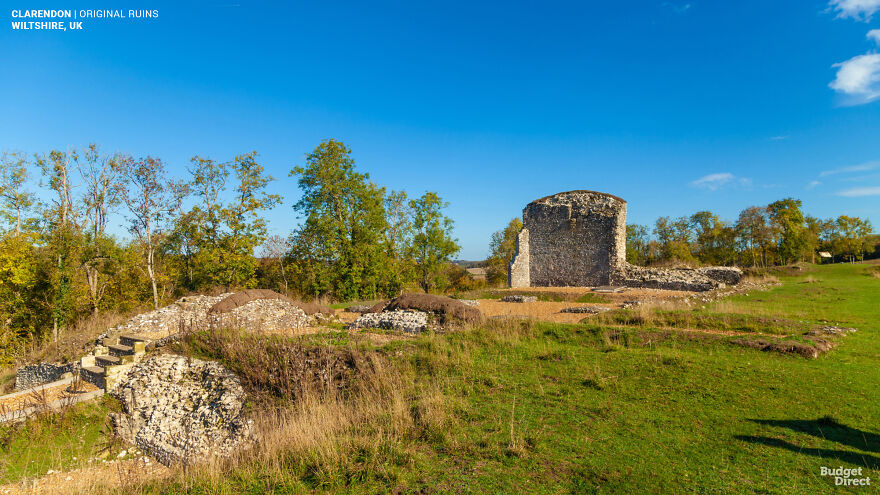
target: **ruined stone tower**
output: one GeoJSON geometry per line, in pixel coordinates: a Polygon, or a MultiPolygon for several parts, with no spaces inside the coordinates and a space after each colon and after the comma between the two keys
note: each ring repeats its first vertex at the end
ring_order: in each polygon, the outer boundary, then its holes
{"type": "Polygon", "coordinates": [[[518,237],[517,252],[510,266],[510,287],[571,286],[596,286],[612,284],[615,274],[624,268],[626,252],[626,201],[613,195],[592,191],[579,190],[555,194],[530,202],[523,211],[523,228],[518,237]]]}

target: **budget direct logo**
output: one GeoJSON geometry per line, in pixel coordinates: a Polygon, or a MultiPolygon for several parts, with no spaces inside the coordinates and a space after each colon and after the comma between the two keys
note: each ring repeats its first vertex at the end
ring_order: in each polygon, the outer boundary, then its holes
{"type": "Polygon", "coordinates": [[[871,486],[871,478],[862,476],[862,467],[854,468],[845,468],[842,466],[835,468],[831,468],[823,466],[820,469],[820,476],[833,477],[835,486],[871,486]]]}

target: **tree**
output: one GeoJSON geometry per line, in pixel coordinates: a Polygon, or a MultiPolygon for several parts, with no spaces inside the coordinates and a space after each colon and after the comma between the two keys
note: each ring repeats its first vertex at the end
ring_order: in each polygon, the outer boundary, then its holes
{"type": "Polygon", "coordinates": [[[157,244],[164,231],[170,227],[172,213],[188,193],[188,188],[185,184],[168,180],[164,164],[159,158],[149,157],[126,161],[123,171],[128,180],[130,187],[123,191],[122,196],[130,214],[130,230],[143,245],[144,266],[150,283],[154,309],[158,309],[159,305],[155,260],[157,244]]]}
{"type": "Polygon", "coordinates": [[[407,280],[411,278],[413,268],[411,260],[406,257],[412,243],[414,214],[407,193],[403,191],[392,191],[385,199],[384,206],[388,225],[385,234],[385,242],[390,274],[388,285],[388,293],[395,294],[400,292],[407,280]]]}
{"type": "Polygon", "coordinates": [[[115,242],[104,235],[109,216],[121,202],[121,196],[125,186],[125,178],[123,172],[125,158],[117,154],[109,155],[102,153],[98,145],[92,142],[82,153],[81,159],[74,160],[83,182],[84,190],[82,202],[85,221],[88,233],[84,240],[84,247],[79,267],[86,279],[88,291],[93,313],[97,313],[110,279],[119,271],[115,267],[117,261],[108,254],[116,247],[115,242]]]}
{"type": "Polygon", "coordinates": [[[871,234],[872,228],[870,222],[856,217],[841,215],[836,222],[838,227],[840,242],[840,252],[849,256],[850,261],[854,261],[858,257],[864,258],[864,252],[867,238],[871,234]]]}
{"type": "Polygon", "coordinates": [[[691,245],[693,238],[693,233],[690,226],[690,220],[686,217],[680,217],[673,220],[668,217],[659,217],[655,224],[654,233],[661,245],[661,249],[664,259],[669,260],[677,260],[689,262],[695,260],[691,250],[691,245]]]}
{"type": "Polygon", "coordinates": [[[219,212],[226,231],[221,236],[222,263],[219,267],[219,279],[227,288],[252,286],[256,269],[255,248],[265,241],[267,237],[266,221],[261,215],[262,211],[273,207],[281,202],[281,196],[274,194],[270,194],[265,191],[267,184],[275,179],[264,172],[264,168],[255,159],[260,155],[255,151],[235,156],[232,166],[238,180],[238,184],[234,201],[219,212]]]}
{"type": "Polygon", "coordinates": [[[743,210],[740,214],[735,226],[736,235],[740,242],[742,249],[750,252],[752,256],[752,266],[759,266],[758,252],[760,251],[761,255],[760,260],[760,266],[766,266],[767,260],[767,250],[772,241],[772,234],[769,222],[768,212],[766,207],[753,206],[743,210]]]}
{"type": "Polygon", "coordinates": [[[626,259],[629,263],[642,266],[647,263],[649,255],[648,251],[649,235],[647,226],[636,224],[631,224],[626,226],[626,259]]]}
{"type": "MultiPolygon", "coordinates": [[[[278,235],[273,235],[268,237],[262,245],[261,256],[266,267],[277,263],[281,280],[279,285],[282,292],[287,293],[289,289],[288,275],[286,268],[286,260],[292,247],[288,240],[278,235]]],[[[270,279],[274,282],[276,278],[270,269],[270,273],[264,275],[266,279],[270,279]]]]}
{"type": "Polygon", "coordinates": [[[441,210],[449,206],[436,193],[427,191],[424,195],[410,203],[415,215],[413,224],[414,232],[412,248],[412,256],[416,265],[416,271],[420,287],[427,293],[438,282],[437,277],[444,265],[450,261],[451,256],[457,253],[460,249],[456,239],[452,238],[453,221],[443,215],[441,210]]]}
{"type": "Polygon", "coordinates": [[[510,264],[516,253],[517,247],[517,238],[523,226],[522,222],[520,218],[513,218],[504,229],[497,231],[493,233],[490,242],[490,255],[488,259],[487,278],[488,282],[494,284],[507,283],[509,279],[510,264]]]}
{"type": "Polygon", "coordinates": [[[48,261],[39,265],[42,278],[47,281],[43,291],[46,305],[51,309],[53,325],[53,340],[57,340],[60,328],[72,321],[76,312],[77,289],[74,283],[75,262],[82,250],[81,234],[76,211],[74,209],[71,179],[71,166],[79,157],[73,149],[66,152],[52,149],[47,156],[37,156],[36,160],[56,197],[51,201],[54,206],[43,211],[46,218],[46,231],[43,235],[45,246],[43,250],[48,261]]]}
{"type": "Polygon", "coordinates": [[[780,259],[780,263],[784,264],[801,259],[804,255],[808,245],[804,227],[804,216],[801,210],[802,201],[791,198],[787,198],[770,204],[767,208],[775,236],[777,240],[777,249],[780,259]]]}
{"type": "Polygon", "coordinates": [[[384,207],[384,189],[369,181],[369,175],[356,172],[350,148],[340,141],[331,139],[323,142],[311,153],[306,156],[306,165],[293,168],[290,175],[298,177],[298,184],[303,193],[302,198],[293,207],[306,220],[292,236],[292,254],[299,267],[304,286],[303,291],[317,296],[332,291],[338,299],[347,300],[375,297],[378,292],[388,293],[389,287],[382,282],[387,280],[388,262],[385,238],[387,223],[384,207]]]}
{"type": "Polygon", "coordinates": [[[0,212],[0,216],[5,217],[14,227],[16,233],[21,234],[23,230],[23,224],[27,221],[24,217],[36,203],[33,194],[27,191],[24,186],[28,178],[27,165],[27,159],[24,154],[15,152],[8,153],[4,151],[0,157],[0,204],[3,208],[0,212]]]}

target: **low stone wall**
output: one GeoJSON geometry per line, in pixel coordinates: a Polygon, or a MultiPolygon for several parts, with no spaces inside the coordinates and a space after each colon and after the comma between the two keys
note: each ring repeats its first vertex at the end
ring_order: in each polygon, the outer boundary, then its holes
{"type": "Polygon", "coordinates": [[[60,380],[64,374],[73,372],[76,367],[76,363],[59,364],[45,363],[28,365],[18,369],[16,374],[15,389],[20,390],[31,388],[47,383],[60,380]]]}

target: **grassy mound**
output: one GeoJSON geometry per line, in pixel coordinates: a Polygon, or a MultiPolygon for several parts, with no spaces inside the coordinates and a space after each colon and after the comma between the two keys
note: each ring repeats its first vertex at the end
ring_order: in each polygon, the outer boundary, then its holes
{"type": "Polygon", "coordinates": [[[245,305],[255,300],[264,299],[278,299],[286,301],[300,308],[308,315],[312,315],[316,313],[328,314],[333,312],[329,307],[315,303],[307,303],[296,301],[288,297],[271,290],[265,289],[248,289],[228,296],[211,307],[208,312],[210,314],[219,314],[226,313],[234,309],[245,305]]]}

